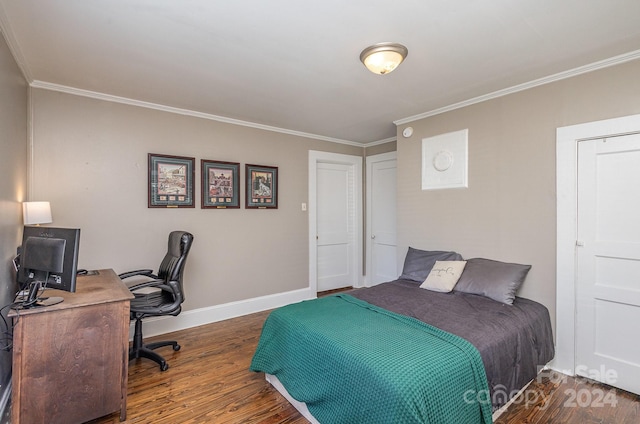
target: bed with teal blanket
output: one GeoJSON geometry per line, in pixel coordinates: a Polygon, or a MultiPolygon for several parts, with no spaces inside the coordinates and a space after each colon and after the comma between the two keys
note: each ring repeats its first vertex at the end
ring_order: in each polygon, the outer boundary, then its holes
{"type": "Polygon", "coordinates": [[[271,383],[312,422],[329,423],[476,423],[491,422],[490,412],[497,410],[531,381],[555,355],[550,317],[547,308],[535,301],[515,296],[511,305],[483,295],[477,295],[456,290],[446,293],[422,289],[416,280],[401,279],[328,297],[292,304],[273,311],[267,319],[251,367],[252,371],[264,372],[271,383]]]}
{"type": "Polygon", "coordinates": [[[340,294],[285,306],[272,312],[265,322],[260,341],[251,364],[251,370],[275,375],[293,398],[305,404],[312,415],[321,423],[453,423],[460,424],[491,423],[492,404],[486,401],[488,394],[488,385],[482,358],[478,350],[465,339],[408,316],[392,312],[347,294],[340,294]]]}

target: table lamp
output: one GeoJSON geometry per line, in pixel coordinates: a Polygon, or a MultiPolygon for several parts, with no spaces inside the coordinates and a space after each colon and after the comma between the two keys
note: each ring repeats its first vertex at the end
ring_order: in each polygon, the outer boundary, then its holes
{"type": "Polygon", "coordinates": [[[23,215],[24,225],[39,225],[41,224],[52,223],[52,215],[51,213],[50,202],[46,201],[32,201],[30,202],[23,202],[23,215]]]}

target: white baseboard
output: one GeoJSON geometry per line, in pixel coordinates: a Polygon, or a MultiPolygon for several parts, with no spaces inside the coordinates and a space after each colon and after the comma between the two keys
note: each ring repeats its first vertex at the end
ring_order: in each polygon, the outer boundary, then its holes
{"type": "MultiPolygon", "coordinates": [[[[144,320],[144,336],[149,337],[190,328],[267,310],[293,303],[316,298],[317,293],[308,288],[275,294],[198,309],[186,311],[177,316],[153,317],[144,320]]],[[[130,340],[133,335],[134,321],[130,327],[130,340]]]]}

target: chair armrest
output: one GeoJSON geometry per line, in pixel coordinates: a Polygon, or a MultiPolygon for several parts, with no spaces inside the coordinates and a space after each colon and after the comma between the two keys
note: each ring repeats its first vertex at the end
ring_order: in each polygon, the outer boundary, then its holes
{"type": "Polygon", "coordinates": [[[184,299],[183,300],[183,295],[181,289],[180,291],[179,283],[176,281],[171,280],[168,283],[173,293],[175,301],[177,305],[181,305],[184,299]]]}
{"type": "Polygon", "coordinates": [[[179,288],[177,281],[168,281],[167,284],[161,286],[164,290],[169,289],[168,291],[172,292],[173,296],[173,303],[165,305],[159,308],[162,313],[167,314],[176,315],[180,312],[183,301],[182,293],[179,288]]]}
{"type": "Polygon", "coordinates": [[[149,269],[140,269],[142,270],[127,271],[129,272],[122,273],[118,275],[120,279],[124,279],[135,276],[146,276],[155,279],[159,278],[154,274],[153,275],[153,270],[149,269]]]}
{"type": "Polygon", "coordinates": [[[138,290],[144,288],[157,288],[173,293],[174,289],[170,286],[165,284],[165,280],[159,280],[155,280],[145,281],[134,284],[128,287],[129,290],[133,292],[133,291],[138,290]]]}
{"type": "MultiPolygon", "coordinates": [[[[172,294],[173,298],[173,303],[167,303],[157,306],[153,305],[149,306],[143,305],[132,305],[130,309],[132,313],[139,314],[143,314],[148,313],[156,315],[161,314],[167,314],[176,315],[180,312],[183,299],[182,294],[176,281],[170,281],[166,283],[162,280],[155,280],[151,281],[143,282],[130,287],[130,291],[136,295],[135,290],[148,288],[152,288],[164,291],[172,294]]],[[[146,296],[147,294],[141,294],[139,295],[146,296]]]]}

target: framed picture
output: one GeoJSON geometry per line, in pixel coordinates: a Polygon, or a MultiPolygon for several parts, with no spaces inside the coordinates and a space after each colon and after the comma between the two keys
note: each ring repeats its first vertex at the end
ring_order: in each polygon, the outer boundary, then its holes
{"type": "Polygon", "coordinates": [[[278,208],[278,167],[245,164],[246,191],[246,197],[245,208],[254,208],[258,209],[267,208],[278,208]]]}
{"type": "Polygon", "coordinates": [[[195,158],[155,154],[150,153],[148,156],[148,208],[194,208],[194,192],[195,158]]]}
{"type": "Polygon", "coordinates": [[[202,182],[201,189],[202,193],[201,208],[205,209],[210,208],[216,209],[233,208],[240,208],[239,189],[239,163],[207,160],[201,159],[201,172],[202,182]]]}

